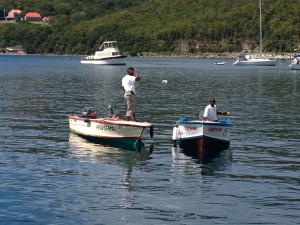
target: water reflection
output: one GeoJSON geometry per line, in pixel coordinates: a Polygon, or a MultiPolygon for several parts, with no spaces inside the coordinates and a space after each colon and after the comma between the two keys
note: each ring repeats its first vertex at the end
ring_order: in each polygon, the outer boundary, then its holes
{"type": "MultiPolygon", "coordinates": [[[[195,141],[191,143],[181,142],[180,141],[178,145],[182,151],[183,152],[188,156],[189,156],[197,160],[198,163],[205,163],[209,162],[216,157],[224,150],[229,148],[229,147],[228,143],[220,143],[222,144],[204,146],[200,140],[195,141]]],[[[172,146],[176,148],[177,145],[172,146]]]]}
{"type": "Polygon", "coordinates": [[[150,159],[150,156],[153,151],[153,145],[147,147],[142,141],[139,148],[133,147],[127,145],[123,146],[111,146],[94,143],[87,140],[75,134],[70,133],[69,142],[69,148],[70,154],[79,157],[86,158],[87,160],[91,160],[95,162],[99,162],[110,163],[114,162],[118,164],[124,165],[128,168],[131,168],[133,164],[139,161],[146,161],[150,159]]]}
{"type": "Polygon", "coordinates": [[[223,149],[215,152],[212,154],[207,155],[203,158],[199,158],[197,154],[189,154],[192,152],[187,152],[187,151],[179,147],[172,147],[173,165],[179,167],[180,170],[186,172],[197,169],[201,168],[201,174],[204,175],[211,175],[218,171],[220,171],[225,170],[228,165],[232,163],[232,153],[230,149],[230,148],[223,149]]]}
{"type": "MultiPolygon", "coordinates": [[[[119,190],[121,195],[120,201],[118,207],[124,210],[132,208],[135,202],[135,200],[132,188],[132,175],[134,166],[136,165],[140,166],[148,162],[151,158],[150,156],[153,151],[153,145],[149,146],[145,146],[142,142],[141,148],[133,150],[116,147],[108,146],[91,142],[75,134],[70,133],[69,142],[69,151],[71,156],[75,156],[77,158],[82,162],[105,163],[110,169],[110,174],[116,173],[115,176],[121,179],[114,185],[121,187],[119,190]],[[119,171],[118,167],[121,167],[121,172],[119,171]]],[[[128,216],[126,212],[121,211],[123,220],[128,220],[128,216]]]]}
{"type": "Polygon", "coordinates": [[[293,94],[297,94],[297,74],[294,74],[293,77],[293,94]]]}

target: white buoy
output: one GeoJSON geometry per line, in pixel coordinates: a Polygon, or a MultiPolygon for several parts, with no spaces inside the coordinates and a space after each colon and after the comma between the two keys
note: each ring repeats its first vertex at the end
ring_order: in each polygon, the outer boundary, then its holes
{"type": "Polygon", "coordinates": [[[172,137],[173,143],[173,147],[177,147],[177,143],[179,135],[179,127],[177,126],[176,125],[173,129],[173,133],[172,137]]]}
{"type": "Polygon", "coordinates": [[[162,80],[162,84],[163,83],[165,84],[169,82],[166,80],[162,80]]]}

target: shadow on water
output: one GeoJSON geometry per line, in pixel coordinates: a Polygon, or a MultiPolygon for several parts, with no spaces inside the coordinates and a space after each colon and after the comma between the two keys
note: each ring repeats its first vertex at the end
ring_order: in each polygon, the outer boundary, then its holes
{"type": "Polygon", "coordinates": [[[223,145],[206,148],[201,150],[195,148],[195,147],[188,145],[190,146],[182,146],[181,144],[180,148],[185,154],[197,160],[198,163],[202,163],[203,164],[211,162],[213,159],[220,156],[221,152],[227,149],[229,149],[229,146],[223,145]]]}
{"type": "Polygon", "coordinates": [[[214,142],[208,143],[208,141],[207,141],[205,146],[204,146],[202,141],[198,140],[190,142],[182,141],[177,142],[179,143],[174,143],[173,147],[177,147],[178,146],[181,151],[188,156],[192,157],[192,158],[197,160],[198,163],[207,163],[214,159],[215,157],[219,156],[222,151],[228,149],[229,147],[229,142],[215,143],[214,142]]]}
{"type": "Polygon", "coordinates": [[[215,151],[208,152],[207,151],[205,155],[199,155],[198,152],[192,151],[189,149],[178,147],[174,147],[173,145],[172,150],[173,161],[180,161],[180,165],[185,165],[185,167],[189,167],[198,165],[201,169],[201,174],[204,175],[211,175],[218,171],[221,171],[226,169],[227,165],[231,163],[232,161],[232,153],[229,147],[219,147],[212,149],[215,151]]]}
{"type": "Polygon", "coordinates": [[[125,164],[125,166],[130,168],[139,161],[146,161],[152,158],[150,156],[153,151],[153,145],[147,146],[141,141],[139,148],[133,146],[123,145],[115,144],[117,145],[108,145],[92,142],[75,134],[70,133],[69,142],[69,148],[70,154],[79,157],[87,157],[91,159],[95,162],[102,163],[110,163],[125,164]]]}

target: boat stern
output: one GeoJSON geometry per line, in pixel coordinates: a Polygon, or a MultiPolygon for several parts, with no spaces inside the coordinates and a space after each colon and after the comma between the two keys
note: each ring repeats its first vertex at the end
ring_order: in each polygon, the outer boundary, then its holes
{"type": "Polygon", "coordinates": [[[175,147],[178,143],[181,147],[184,146],[192,146],[196,147],[197,151],[201,151],[205,149],[209,149],[210,147],[223,146],[227,146],[230,144],[230,140],[231,130],[233,126],[232,121],[228,120],[223,120],[216,122],[196,120],[188,120],[185,118],[181,118],[173,129],[173,133],[172,138],[175,147]]]}

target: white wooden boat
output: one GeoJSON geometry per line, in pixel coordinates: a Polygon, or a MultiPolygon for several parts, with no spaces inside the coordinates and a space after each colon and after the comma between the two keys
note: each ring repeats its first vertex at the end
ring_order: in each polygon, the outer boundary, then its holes
{"type": "Polygon", "coordinates": [[[225,65],[226,62],[215,62],[215,65],[225,65]]]}
{"type": "MultiPolygon", "coordinates": [[[[274,66],[277,64],[276,60],[268,59],[262,57],[258,57],[256,58],[252,55],[238,55],[236,60],[234,63],[234,65],[241,66],[274,66]]],[[[260,55],[262,55],[263,48],[262,37],[262,13],[261,0],[259,0],[259,4],[260,22],[260,55]]]]}
{"type": "Polygon", "coordinates": [[[141,144],[141,140],[143,135],[147,129],[150,129],[150,136],[153,137],[153,125],[147,122],[142,122],[126,121],[117,117],[97,118],[97,116],[95,108],[86,108],[83,112],[82,116],[72,115],[69,116],[69,126],[71,131],[91,141],[99,143],[115,144],[119,144],[132,145],[136,146],[141,144]]]}
{"type": "Polygon", "coordinates": [[[291,70],[300,70],[300,53],[298,53],[293,56],[293,60],[292,60],[290,65],[289,66],[291,70]]]}
{"type": "Polygon", "coordinates": [[[197,154],[201,159],[205,154],[209,154],[214,150],[218,151],[229,146],[230,144],[230,140],[231,130],[233,126],[232,121],[228,120],[221,120],[217,122],[198,120],[189,120],[183,117],[178,120],[175,127],[173,129],[173,137],[172,137],[175,146],[178,144],[184,149],[197,154]]]}
{"type": "Polygon", "coordinates": [[[90,64],[109,65],[126,65],[126,61],[127,55],[122,55],[119,50],[116,41],[105,41],[95,53],[94,55],[87,56],[82,60],[81,61],[82,64],[90,64]]]}

